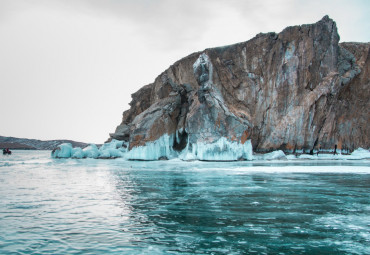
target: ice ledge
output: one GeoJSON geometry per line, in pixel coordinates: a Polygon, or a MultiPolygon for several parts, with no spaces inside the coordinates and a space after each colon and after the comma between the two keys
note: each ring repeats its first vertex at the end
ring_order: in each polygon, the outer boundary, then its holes
{"type": "Polygon", "coordinates": [[[173,147],[175,135],[171,135],[165,134],[157,140],[145,144],[145,146],[135,147],[128,151],[128,145],[121,141],[113,140],[109,143],[105,144],[99,148],[93,144],[83,149],[79,148],[72,148],[72,144],[66,143],[62,144],[52,151],[51,156],[54,158],[105,158],[123,158],[127,160],[152,160],[171,159],[178,158],[185,161],[195,160],[212,161],[226,161],[249,160],[295,160],[309,159],[318,160],[322,159],[329,160],[353,160],[370,159],[370,150],[359,148],[349,155],[337,154],[327,154],[323,153],[318,155],[313,155],[303,154],[299,156],[290,155],[286,155],[281,151],[277,151],[261,155],[253,155],[252,146],[250,139],[243,144],[235,141],[231,141],[224,137],[212,143],[204,143],[188,144],[184,150],[180,152],[175,151],[173,147]]]}
{"type": "Polygon", "coordinates": [[[252,152],[252,145],[250,140],[242,144],[235,141],[230,141],[224,137],[221,138],[213,143],[204,143],[188,144],[184,150],[180,152],[176,152],[173,147],[175,136],[166,134],[155,141],[146,143],[145,146],[135,147],[126,153],[124,157],[129,160],[148,160],[169,159],[178,158],[185,161],[190,160],[219,161],[234,161],[243,159],[244,160],[252,160],[253,157],[252,152]]]}

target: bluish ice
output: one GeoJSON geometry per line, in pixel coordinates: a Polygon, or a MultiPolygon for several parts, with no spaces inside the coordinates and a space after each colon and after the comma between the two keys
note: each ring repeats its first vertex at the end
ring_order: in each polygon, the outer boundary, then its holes
{"type": "Polygon", "coordinates": [[[50,157],[50,151],[14,151],[12,156],[0,156],[0,254],[197,254],[370,254],[370,160],[348,160],[304,159],[262,160],[231,162],[205,162],[197,161],[185,162],[178,159],[166,161],[128,161],[123,158],[109,160],[88,158],[84,159],[55,159],[50,157]]]}

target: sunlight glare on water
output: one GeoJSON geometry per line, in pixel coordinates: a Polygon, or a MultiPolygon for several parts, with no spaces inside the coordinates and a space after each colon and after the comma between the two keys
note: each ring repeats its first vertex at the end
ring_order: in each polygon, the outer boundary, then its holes
{"type": "Polygon", "coordinates": [[[12,156],[0,156],[0,254],[25,253],[72,254],[78,253],[149,254],[183,253],[218,254],[365,254],[370,254],[370,161],[304,161],[294,162],[284,161],[262,162],[188,162],[176,161],[138,162],[120,160],[68,159],[51,159],[49,151],[15,151],[12,156]]]}

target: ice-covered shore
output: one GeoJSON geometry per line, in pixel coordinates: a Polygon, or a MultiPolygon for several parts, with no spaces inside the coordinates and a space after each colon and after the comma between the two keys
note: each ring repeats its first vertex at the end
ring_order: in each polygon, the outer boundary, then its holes
{"type": "Polygon", "coordinates": [[[91,144],[83,149],[76,147],[74,149],[70,143],[64,143],[60,145],[52,151],[51,156],[54,158],[74,158],[78,159],[85,158],[114,158],[123,157],[127,151],[122,141],[114,140],[109,143],[103,144],[99,149],[95,144],[91,144]]]}
{"type": "Polygon", "coordinates": [[[106,143],[99,148],[96,145],[92,144],[83,149],[76,147],[74,149],[70,143],[66,143],[62,144],[52,151],[51,156],[55,158],[124,158],[128,160],[155,160],[179,158],[183,160],[195,160],[218,161],[252,160],[252,145],[250,141],[247,141],[243,144],[237,142],[229,141],[225,138],[221,138],[215,142],[210,144],[201,143],[191,146],[191,148],[188,146],[183,150],[179,152],[174,150],[171,145],[173,142],[171,141],[172,137],[165,135],[153,142],[147,143],[145,146],[135,147],[128,151],[128,144],[126,144],[122,141],[114,140],[108,143],[106,143]]]}
{"type": "Polygon", "coordinates": [[[370,159],[370,151],[367,149],[359,148],[350,154],[344,154],[322,153],[311,155],[307,154],[293,155],[286,155],[283,151],[279,150],[264,154],[253,154],[251,142],[248,141],[243,144],[232,142],[222,138],[215,142],[210,144],[198,144],[194,145],[190,148],[186,147],[182,152],[175,151],[170,144],[170,137],[162,137],[156,141],[146,145],[128,150],[128,145],[122,141],[114,140],[104,144],[99,148],[94,144],[92,144],[83,149],[78,147],[73,148],[70,143],[64,143],[52,151],[51,156],[54,158],[74,158],[78,159],[85,158],[108,159],[113,158],[123,158],[127,160],[152,160],[171,159],[178,158],[185,161],[192,160],[219,161],[254,160],[281,160],[308,159],[318,160],[322,159],[327,160],[351,160],[370,159]]]}

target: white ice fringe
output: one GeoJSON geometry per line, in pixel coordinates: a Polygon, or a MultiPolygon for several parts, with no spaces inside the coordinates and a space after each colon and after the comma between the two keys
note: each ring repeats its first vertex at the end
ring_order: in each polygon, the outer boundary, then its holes
{"type": "Polygon", "coordinates": [[[235,141],[231,141],[224,137],[223,137],[215,142],[210,144],[206,143],[200,143],[192,144],[192,148],[190,152],[188,145],[180,155],[181,160],[195,160],[218,161],[235,161],[240,159],[251,160],[253,159],[252,150],[252,145],[250,140],[248,140],[243,144],[235,141]]]}
{"type": "Polygon", "coordinates": [[[157,160],[163,157],[169,159],[174,157],[174,152],[172,148],[172,146],[174,142],[174,135],[171,135],[165,134],[158,139],[152,142],[148,142],[143,146],[134,147],[125,155],[126,159],[135,160],[157,160]]]}
{"type": "Polygon", "coordinates": [[[75,158],[79,159],[84,158],[112,158],[123,157],[127,149],[122,147],[124,141],[113,140],[109,143],[107,143],[98,148],[95,144],[91,144],[84,149],[78,148],[80,147],[72,148],[71,143],[64,143],[60,145],[56,149],[52,151],[51,156],[54,158],[75,158]]]}

